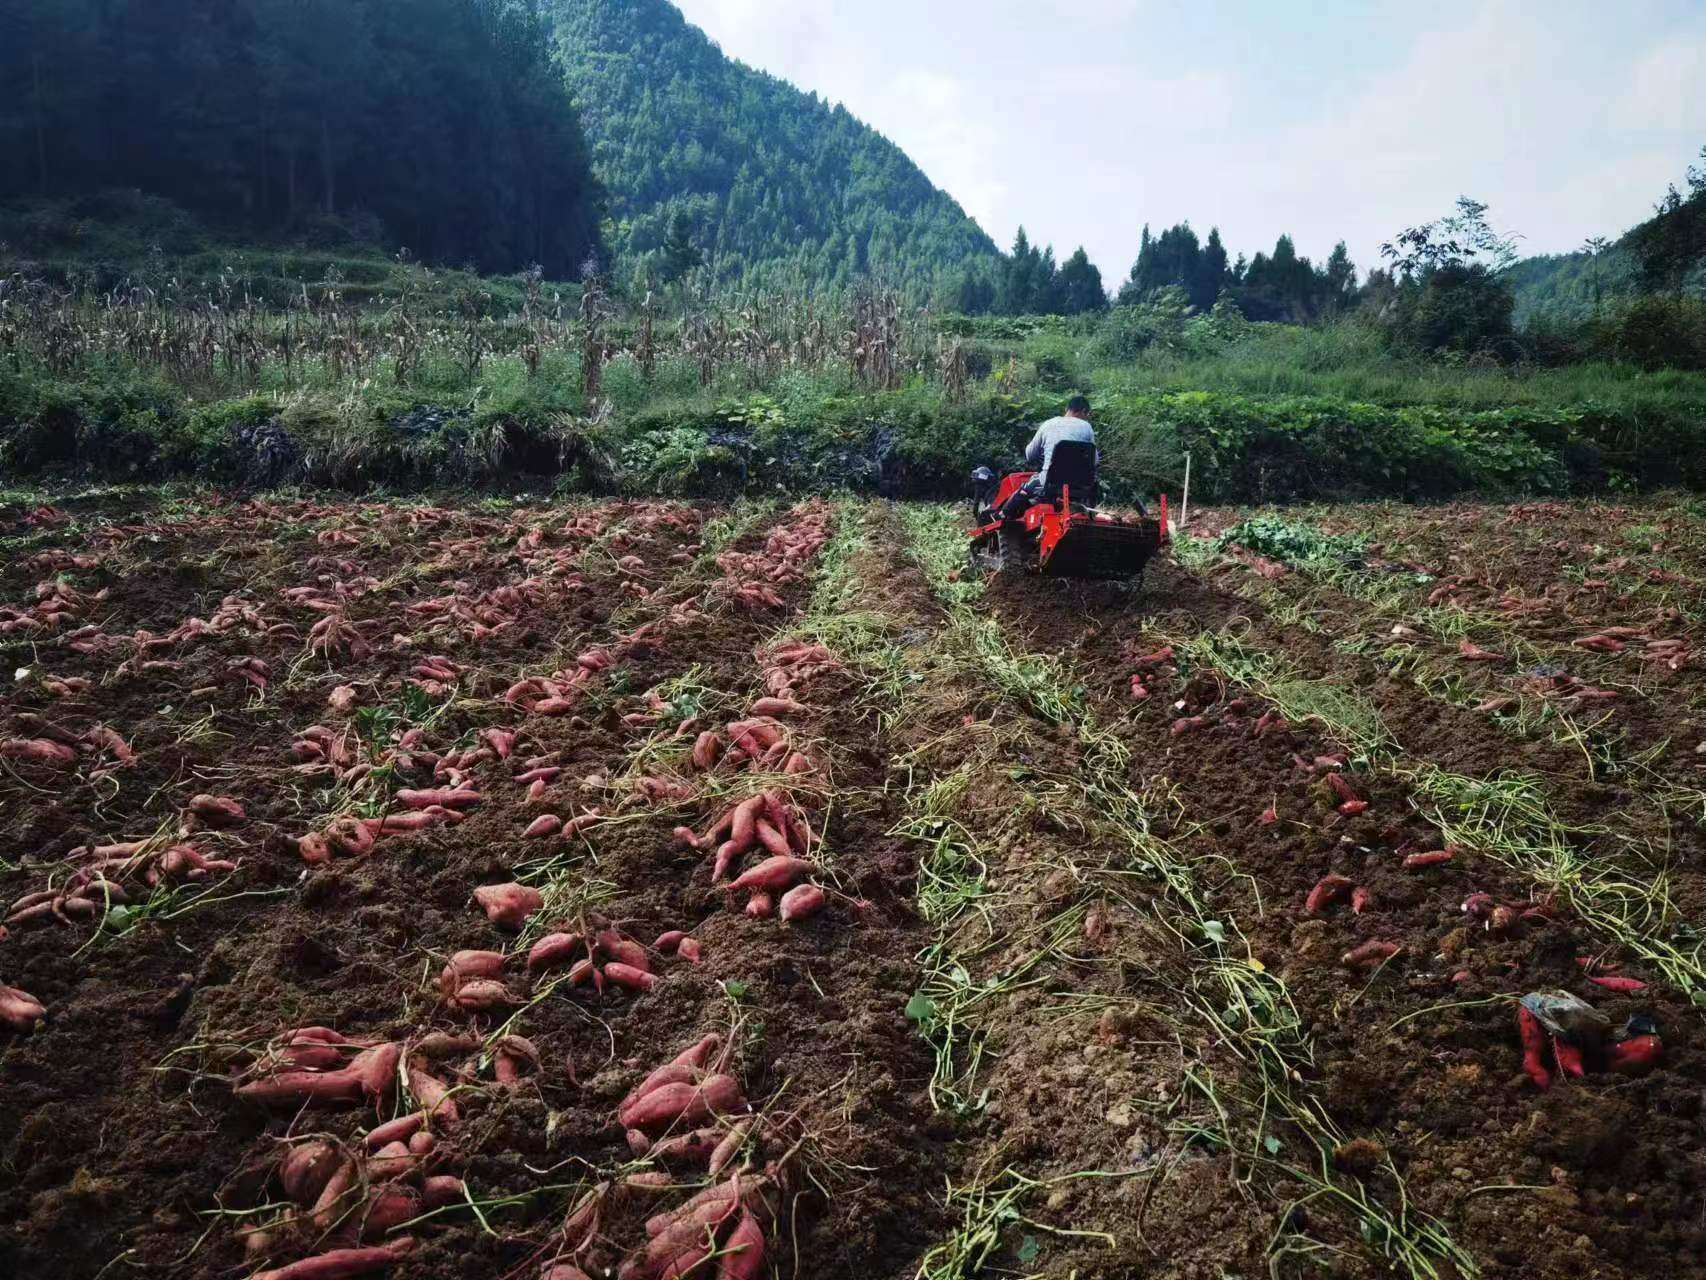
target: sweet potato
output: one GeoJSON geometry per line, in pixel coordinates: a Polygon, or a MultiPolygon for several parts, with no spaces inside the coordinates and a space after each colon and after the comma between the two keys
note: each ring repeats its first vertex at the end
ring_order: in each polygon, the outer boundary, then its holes
{"type": "Polygon", "coordinates": [[[734,814],[744,801],[726,809],[714,822],[702,839],[702,843],[707,845],[716,843],[731,830],[734,814]]]}
{"type": "Polygon", "coordinates": [[[363,1091],[362,1080],[348,1068],[333,1072],[291,1071],[279,1072],[236,1088],[233,1093],[241,1099],[263,1105],[299,1106],[359,1101],[363,1091]]]}
{"type": "Polygon", "coordinates": [[[347,1207],[345,1201],[357,1184],[360,1170],[357,1160],[344,1156],[333,1171],[311,1208],[310,1221],[321,1230],[327,1229],[342,1216],[347,1207]]]}
{"type": "Polygon", "coordinates": [[[702,957],[702,943],[697,939],[690,936],[682,939],[678,949],[678,955],[690,963],[698,964],[702,957]]]}
{"type": "Polygon", "coordinates": [[[19,988],[0,985],[0,1021],[16,1030],[26,1032],[31,1031],[45,1016],[45,1007],[33,996],[19,988]]]}
{"type": "Polygon", "coordinates": [[[276,1053],[276,1059],[282,1069],[322,1071],[336,1069],[344,1065],[344,1054],[337,1043],[300,1039],[292,1035],[276,1053]]]}
{"type": "Polygon", "coordinates": [[[370,1182],[377,1182],[402,1177],[410,1173],[418,1162],[418,1158],[408,1145],[402,1142],[391,1142],[374,1152],[364,1163],[364,1172],[370,1182]]]}
{"type": "Polygon", "coordinates": [[[1395,955],[1403,948],[1398,944],[1386,941],[1372,940],[1359,945],[1343,955],[1340,960],[1346,967],[1357,968],[1374,967],[1395,955]]]}
{"type": "Polygon", "coordinates": [[[721,1074],[709,1076],[697,1083],[677,1082],[663,1085],[638,1098],[618,1115],[624,1126],[649,1131],[665,1129],[676,1123],[694,1124],[721,1114],[733,1114],[744,1108],[745,1100],[738,1082],[731,1076],[721,1074]]]}
{"type": "Polygon", "coordinates": [[[423,1208],[429,1210],[443,1207],[466,1199],[464,1183],[460,1178],[448,1175],[435,1175],[423,1179],[421,1185],[423,1208]]]}
{"type": "Polygon", "coordinates": [[[1454,851],[1450,849],[1411,853],[1402,860],[1402,867],[1407,870],[1425,869],[1450,863],[1454,856],[1454,851]]]}
{"type": "Polygon", "coordinates": [[[627,1094],[619,1105],[617,1111],[618,1120],[627,1128],[633,1128],[628,1119],[629,1115],[641,1100],[660,1089],[677,1084],[695,1086],[704,1074],[700,1065],[690,1063],[673,1061],[651,1071],[643,1081],[627,1094]]]}
{"type": "Polygon", "coordinates": [[[658,981],[656,975],[618,961],[611,961],[604,966],[604,974],[610,981],[629,990],[650,991],[658,981]]]}
{"type": "Polygon", "coordinates": [[[1326,783],[1337,796],[1340,801],[1354,801],[1361,798],[1352,786],[1348,779],[1338,772],[1331,772],[1326,775],[1326,783]]]}
{"type": "Polygon", "coordinates": [[[1165,646],[1146,655],[1133,659],[1130,665],[1139,670],[1145,670],[1169,661],[1174,657],[1174,650],[1172,646],[1165,646]]]}
{"type": "Polygon", "coordinates": [[[1345,801],[1336,807],[1338,813],[1348,816],[1356,816],[1368,810],[1370,803],[1365,800],[1358,799],[1345,801]]]}
{"type": "Polygon", "coordinates": [[[360,1224],[360,1239],[367,1241],[383,1240],[388,1232],[419,1215],[421,1208],[420,1192],[411,1187],[392,1184],[376,1190],[367,1205],[360,1224]]]}
{"type": "Polygon", "coordinates": [[[423,830],[439,824],[443,820],[437,813],[427,810],[386,814],[380,822],[379,831],[385,834],[403,833],[423,830]]]}
{"type": "Polygon", "coordinates": [[[765,1258],[765,1237],[756,1217],[748,1210],[743,1209],[740,1220],[723,1245],[718,1264],[717,1280],[754,1280],[763,1274],[765,1258]]]}
{"type": "Polygon", "coordinates": [[[531,784],[537,782],[550,782],[559,776],[563,771],[560,766],[549,765],[532,768],[518,775],[512,780],[518,784],[531,784]]]}
{"type": "Polygon", "coordinates": [[[221,827],[239,824],[245,820],[246,816],[241,804],[234,799],[202,793],[192,796],[187,805],[189,812],[208,826],[221,827]]]}
{"type": "Polygon", "coordinates": [[[456,1007],[467,1010],[484,1010],[515,1003],[516,999],[502,981],[490,979],[475,979],[461,983],[450,1000],[456,1007]]]}
{"type": "Polygon", "coordinates": [[[687,936],[684,930],[670,930],[658,936],[653,945],[654,949],[663,954],[674,954],[683,939],[687,936]]]}
{"type": "Polygon", "coordinates": [[[1351,900],[1351,909],[1354,914],[1361,914],[1373,904],[1372,892],[1364,886],[1359,886],[1352,891],[1351,900]]]}
{"type": "Polygon", "coordinates": [[[414,1246],[413,1238],[404,1236],[379,1246],[337,1249],[278,1268],[255,1273],[249,1280],[348,1280],[384,1269],[414,1246]]]}
{"type": "Polygon", "coordinates": [[[752,888],[775,892],[788,888],[806,875],[814,874],[817,870],[815,863],[788,855],[777,855],[764,860],[735,879],[728,887],[732,890],[752,888]]]}
{"type": "Polygon", "coordinates": [[[436,807],[455,809],[465,808],[477,804],[481,798],[480,793],[470,789],[456,788],[438,788],[426,790],[402,789],[396,793],[396,800],[407,808],[421,809],[436,807]]]}
{"type": "Polygon", "coordinates": [[[826,903],[826,896],[819,886],[807,883],[796,886],[783,895],[779,904],[779,913],[783,923],[807,919],[821,910],[826,903]]]}
{"type": "Polygon", "coordinates": [[[533,820],[523,832],[523,838],[541,838],[556,834],[562,827],[562,820],[558,815],[547,813],[540,815],[533,820]]]}
{"type": "Polygon", "coordinates": [[[721,1227],[740,1207],[739,1189],[735,1187],[725,1194],[686,1206],[674,1216],[667,1227],[653,1236],[646,1246],[640,1268],[632,1270],[625,1266],[619,1276],[629,1280],[636,1280],[640,1276],[654,1276],[666,1280],[686,1276],[714,1250],[714,1239],[721,1227]]]}
{"type": "Polygon", "coordinates": [[[1306,914],[1313,915],[1321,914],[1326,908],[1341,899],[1354,887],[1352,881],[1344,875],[1330,874],[1321,878],[1310,891],[1304,904],[1306,914]]]}
{"type": "Polygon", "coordinates": [[[745,908],[745,912],[748,916],[758,919],[768,918],[774,914],[775,908],[774,899],[770,893],[763,891],[757,891],[750,896],[745,908]]]}
{"type": "Polygon", "coordinates": [[[698,1129],[663,1140],[649,1147],[649,1155],[660,1161],[702,1165],[706,1163],[719,1145],[724,1136],[721,1129],[712,1127],[698,1129]]]}
{"type": "Polygon", "coordinates": [[[691,828],[686,826],[678,826],[672,829],[672,836],[676,842],[688,848],[697,849],[701,848],[701,841],[691,828]]]}
{"type": "Polygon", "coordinates": [[[163,852],[146,878],[152,885],[160,880],[199,879],[211,872],[236,870],[236,864],[227,860],[209,858],[189,844],[177,844],[163,852]]]}
{"type": "Polygon", "coordinates": [[[764,697],[755,701],[749,710],[751,716],[768,716],[773,717],[804,712],[808,709],[805,706],[789,698],[775,697],[764,697]]]}
{"type": "Polygon", "coordinates": [[[279,1180],[287,1198],[305,1208],[313,1205],[344,1157],[335,1143],[323,1138],[294,1144],[282,1159],[279,1170],[279,1180]]]}
{"type": "Polygon", "coordinates": [[[734,811],[730,833],[730,841],[741,851],[751,848],[756,838],[756,822],[764,802],[763,795],[755,795],[742,802],[734,811]]]}
{"type": "Polygon", "coordinates": [[[368,1131],[363,1140],[369,1150],[376,1150],[396,1141],[409,1141],[425,1122],[424,1113],[412,1112],[380,1125],[368,1131]]]}
{"type": "Polygon", "coordinates": [[[722,740],[714,730],[705,730],[698,735],[691,752],[691,759],[694,767],[702,771],[708,771],[714,767],[722,752],[722,740]]]}
{"type": "Polygon", "coordinates": [[[310,833],[299,838],[296,843],[298,852],[306,864],[315,865],[330,862],[332,855],[330,844],[322,834],[310,833]]]}
{"type": "Polygon", "coordinates": [[[786,836],[766,819],[760,817],[755,824],[755,834],[758,842],[770,854],[778,856],[790,856],[793,851],[786,836]]]}
{"type": "Polygon", "coordinates": [[[25,739],[14,738],[0,741],[0,756],[11,758],[58,769],[69,768],[75,764],[77,752],[72,748],[45,738],[25,739]]]}
{"type": "Polygon", "coordinates": [[[1555,1059],[1562,1075],[1571,1078],[1580,1079],[1585,1078],[1586,1071],[1581,1049],[1560,1038],[1553,1038],[1552,1045],[1555,1059]]]}
{"type": "Polygon", "coordinates": [[[494,1045],[494,1075],[499,1083],[511,1083],[523,1077],[525,1065],[537,1072],[541,1061],[539,1051],[532,1041],[519,1035],[505,1035],[494,1045]]]}
{"type": "Polygon", "coordinates": [[[713,883],[721,880],[727,873],[730,866],[741,851],[735,841],[731,839],[723,842],[717,849],[714,858],[712,877],[713,883]]]}
{"type": "Polygon", "coordinates": [[[406,1068],[410,1091],[429,1119],[439,1124],[453,1125],[459,1120],[459,1111],[449,1088],[445,1083],[411,1061],[406,1068]]]}
{"type": "Polygon", "coordinates": [[[1645,990],[1647,985],[1643,980],[1625,976],[1589,976],[1588,981],[1610,991],[1627,994],[1645,990]]]}
{"type": "Polygon", "coordinates": [[[645,972],[650,972],[651,964],[644,947],[613,929],[606,928],[600,931],[597,936],[598,947],[605,955],[630,967],[645,972]]]}
{"type": "Polygon", "coordinates": [[[651,1216],[645,1221],[645,1230],[648,1237],[654,1239],[704,1205],[739,1199],[739,1189],[734,1179],[703,1189],[674,1209],[651,1216]]]}
{"type": "Polygon", "coordinates": [[[445,1031],[433,1031],[411,1042],[408,1048],[411,1056],[422,1061],[435,1061],[472,1052],[481,1045],[480,1036],[467,1033],[453,1033],[445,1031]]]}
{"type": "Polygon", "coordinates": [[[545,935],[530,949],[526,962],[527,970],[532,971],[571,962],[583,948],[583,940],[580,934],[558,932],[545,935]]]}
{"type": "Polygon", "coordinates": [[[744,1144],[754,1122],[750,1118],[737,1122],[728,1129],[710,1155],[708,1166],[708,1174],[714,1178],[736,1157],[744,1144]]]}
{"type": "Polygon", "coordinates": [[[1546,1091],[1553,1081],[1550,1070],[1545,1064],[1546,1033],[1536,1017],[1525,1007],[1519,1004],[1516,1010],[1516,1016],[1523,1053],[1523,1069],[1539,1090],[1546,1091]]]}
{"type": "Polygon", "coordinates": [[[356,1079],[362,1092],[376,1100],[387,1096],[395,1084],[403,1047],[400,1043],[390,1042],[371,1047],[356,1056],[345,1070],[356,1079]]]}
{"type": "Polygon", "coordinates": [[[495,978],[502,974],[506,957],[500,952],[485,950],[464,950],[454,953],[440,974],[440,989],[447,995],[452,995],[463,982],[473,978],[495,978]]]}
{"type": "Polygon", "coordinates": [[[539,890],[517,883],[479,886],[474,892],[475,900],[485,911],[490,921],[500,927],[513,930],[521,929],[529,917],[543,905],[543,897],[539,890]]]}
{"type": "Polygon", "coordinates": [[[603,817],[603,808],[595,806],[564,822],[561,833],[565,839],[571,838],[592,825],[603,817]]]}
{"type": "Polygon", "coordinates": [[[1629,1075],[1641,1075],[1652,1069],[1662,1057],[1663,1044],[1657,1035],[1641,1035],[1622,1041],[1612,1046],[1610,1052],[1610,1064],[1613,1071],[1629,1075]]]}

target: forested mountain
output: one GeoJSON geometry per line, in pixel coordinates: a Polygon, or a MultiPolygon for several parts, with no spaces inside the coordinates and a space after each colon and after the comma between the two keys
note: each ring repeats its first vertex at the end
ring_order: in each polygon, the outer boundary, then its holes
{"type": "Polygon", "coordinates": [[[933,289],[971,261],[995,262],[997,250],[986,234],[897,147],[844,109],[729,58],[667,0],[553,0],[564,65],[592,146],[596,171],[609,192],[618,272],[632,281],[676,279],[701,260],[717,282],[779,284],[794,280],[835,288],[866,272],[920,294],[933,289]]]}
{"type": "Polygon", "coordinates": [[[1607,303],[1644,293],[1706,295],[1706,150],[1703,146],[1698,162],[1687,169],[1682,189],[1673,183],[1656,205],[1653,216],[1631,228],[1617,240],[1595,239],[1573,254],[1535,256],[1517,263],[1505,276],[1515,295],[1518,322],[1539,318],[1568,323],[1598,316],[1607,303]]]}
{"type": "Polygon", "coordinates": [[[1538,255],[1518,261],[1503,276],[1515,299],[1514,321],[1521,327],[1536,319],[1564,322],[1582,321],[1637,291],[1638,264],[1628,247],[1619,241],[1596,253],[1584,250],[1566,254],[1538,255]]]}
{"type": "Polygon", "coordinates": [[[319,220],[370,233],[430,261],[509,271],[537,262],[557,278],[572,277],[596,245],[601,203],[579,124],[550,57],[550,31],[536,0],[29,0],[0,5],[0,198],[77,196],[103,189],[134,188],[167,198],[236,237],[300,232],[319,220]]]}

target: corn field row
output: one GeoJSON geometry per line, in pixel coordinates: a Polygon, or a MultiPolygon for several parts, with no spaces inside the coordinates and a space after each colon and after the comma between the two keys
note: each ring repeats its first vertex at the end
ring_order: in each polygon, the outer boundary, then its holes
{"type": "Polygon", "coordinates": [[[104,291],[62,286],[16,274],[0,279],[0,366],[42,368],[59,377],[118,363],[161,372],[189,387],[235,387],[326,380],[385,380],[409,386],[430,366],[437,378],[449,366],[476,380],[487,360],[520,360],[532,376],[554,355],[577,363],[588,400],[598,399],[603,370],[617,359],[630,358],[649,379],[662,361],[683,361],[695,368],[702,386],[731,374],[758,386],[788,370],[846,370],[860,385],[888,389],[916,376],[939,379],[955,394],[968,382],[966,356],[959,341],[938,335],[928,310],[917,308],[892,289],[869,287],[828,303],[806,294],[765,294],[688,304],[668,314],[649,292],[637,305],[618,301],[595,279],[583,287],[577,303],[547,292],[537,273],[527,276],[521,308],[502,311],[486,291],[464,287],[447,299],[410,290],[375,305],[353,303],[334,287],[302,292],[291,306],[261,302],[230,279],[199,296],[175,287],[138,284],[104,291]]]}

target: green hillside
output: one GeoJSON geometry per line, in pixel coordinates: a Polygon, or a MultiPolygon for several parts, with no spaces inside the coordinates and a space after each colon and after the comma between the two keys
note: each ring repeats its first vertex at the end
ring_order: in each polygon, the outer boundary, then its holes
{"type": "Polygon", "coordinates": [[[554,0],[560,49],[616,227],[610,238],[620,272],[630,279],[671,279],[700,257],[718,282],[774,285],[795,281],[836,287],[867,270],[918,295],[947,282],[969,261],[994,262],[997,249],[988,236],[895,145],[839,107],[729,58],[667,0],[554,0]]]}
{"type": "Polygon", "coordinates": [[[1505,277],[1516,298],[1516,320],[1521,325],[1533,320],[1568,323],[1600,318],[1606,305],[1653,293],[1706,297],[1706,151],[1703,147],[1698,163],[1688,168],[1682,189],[1673,183],[1658,202],[1653,216],[1627,230],[1615,242],[1597,241],[1598,252],[1579,251],[1571,254],[1538,256],[1516,264],[1505,277]]]}
{"type": "Polygon", "coordinates": [[[569,278],[596,247],[601,195],[591,178],[583,135],[550,60],[550,31],[534,6],[487,0],[161,0],[146,4],[56,0],[0,7],[0,202],[28,204],[15,247],[45,260],[82,256],[90,224],[125,227],[175,205],[181,231],[198,222],[225,244],[256,246],[293,240],[322,246],[367,244],[449,266],[512,272],[536,263],[555,278],[569,278]]]}
{"type": "Polygon", "coordinates": [[[1590,319],[1609,306],[1638,292],[1637,260],[1623,239],[1594,255],[1584,251],[1566,254],[1536,255],[1514,264],[1503,277],[1517,299],[1513,320],[1521,328],[1535,321],[1574,322],[1590,319]]]}

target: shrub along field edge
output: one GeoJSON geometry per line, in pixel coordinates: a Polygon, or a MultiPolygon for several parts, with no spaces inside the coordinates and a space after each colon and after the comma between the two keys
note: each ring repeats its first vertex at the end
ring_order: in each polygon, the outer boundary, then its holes
{"type": "MultiPolygon", "coordinates": [[[[958,397],[920,379],[891,390],[871,390],[830,373],[785,372],[762,389],[700,388],[690,369],[661,365],[648,380],[624,357],[605,370],[602,411],[590,416],[571,362],[558,355],[530,374],[519,360],[490,360],[473,384],[427,377],[410,386],[316,380],[200,399],[164,375],[122,366],[58,375],[0,365],[0,470],[14,478],[83,477],[139,481],[181,476],[239,484],[307,483],[354,489],[535,482],[564,490],[721,497],[747,492],[850,490],[894,497],[960,497],[973,466],[1014,464],[1032,426],[1059,411],[1063,387],[1007,386],[999,376],[958,397]]],[[[1118,502],[1179,486],[1190,454],[1193,493],[1208,502],[1391,498],[1423,501],[1473,493],[1496,497],[1706,486],[1706,413],[1686,401],[1488,408],[1374,403],[1336,397],[1103,387],[1094,393],[1109,497],[1118,502]]]]}

